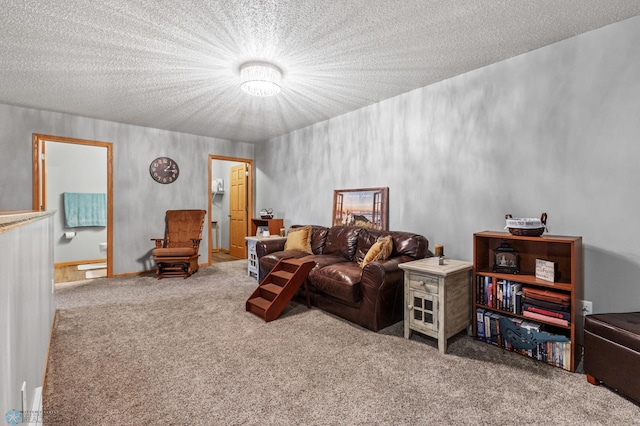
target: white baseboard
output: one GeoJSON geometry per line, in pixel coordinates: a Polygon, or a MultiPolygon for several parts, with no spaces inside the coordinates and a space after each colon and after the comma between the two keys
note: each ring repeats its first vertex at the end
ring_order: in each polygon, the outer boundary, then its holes
{"type": "Polygon", "coordinates": [[[107,266],[106,262],[102,262],[100,263],[80,264],[76,267],[79,271],[83,271],[106,268],[107,266]]]}

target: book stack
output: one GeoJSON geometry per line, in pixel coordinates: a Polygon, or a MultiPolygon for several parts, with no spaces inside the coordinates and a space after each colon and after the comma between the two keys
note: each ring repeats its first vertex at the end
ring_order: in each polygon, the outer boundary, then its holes
{"type": "Polygon", "coordinates": [[[522,290],[523,299],[522,300],[522,315],[528,318],[553,324],[564,326],[569,326],[571,318],[570,296],[567,294],[544,289],[525,287],[522,290]]]}

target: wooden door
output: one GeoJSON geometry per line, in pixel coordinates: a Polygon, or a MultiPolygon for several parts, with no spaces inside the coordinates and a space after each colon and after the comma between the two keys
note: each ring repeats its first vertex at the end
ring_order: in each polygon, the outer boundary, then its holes
{"type": "Polygon", "coordinates": [[[229,254],[234,257],[243,258],[247,258],[246,249],[246,241],[248,221],[247,206],[247,167],[245,163],[231,168],[230,177],[230,249],[229,254]]]}

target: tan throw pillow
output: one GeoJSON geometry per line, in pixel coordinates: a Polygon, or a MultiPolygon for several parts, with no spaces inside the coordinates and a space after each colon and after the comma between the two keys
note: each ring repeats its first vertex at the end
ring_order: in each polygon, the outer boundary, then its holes
{"type": "Polygon", "coordinates": [[[371,246],[360,265],[363,269],[369,262],[384,260],[389,258],[392,252],[393,248],[393,242],[391,236],[384,236],[386,237],[381,237],[371,246]]]}
{"type": "Polygon", "coordinates": [[[310,224],[306,226],[297,228],[291,228],[288,234],[284,249],[287,250],[301,250],[310,254],[312,254],[311,243],[311,237],[312,233],[310,224]]]}

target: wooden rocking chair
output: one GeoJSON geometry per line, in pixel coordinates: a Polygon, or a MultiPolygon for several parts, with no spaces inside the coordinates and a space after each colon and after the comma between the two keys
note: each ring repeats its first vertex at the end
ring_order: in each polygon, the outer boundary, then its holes
{"type": "Polygon", "coordinates": [[[165,238],[151,238],[156,243],[156,247],[152,252],[153,259],[156,264],[158,279],[173,276],[182,276],[186,279],[199,269],[198,261],[200,244],[206,210],[168,210],[166,216],[165,238]]]}

